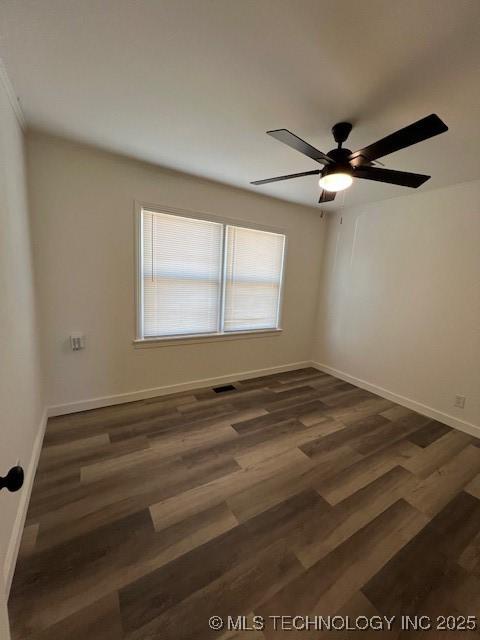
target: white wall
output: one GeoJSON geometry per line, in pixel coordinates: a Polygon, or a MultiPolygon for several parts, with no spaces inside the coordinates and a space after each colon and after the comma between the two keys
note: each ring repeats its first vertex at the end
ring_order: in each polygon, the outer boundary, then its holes
{"type": "MultiPolygon", "coordinates": [[[[31,253],[30,230],[26,191],[24,163],[23,134],[10,100],[0,62],[0,145],[0,409],[0,475],[4,475],[19,458],[26,471],[34,467],[32,456],[40,443],[43,409],[38,343],[39,343],[31,253]]],[[[0,492],[0,558],[3,562],[0,568],[0,592],[5,584],[8,591],[28,495],[28,484],[32,477],[28,475],[26,485],[22,491],[12,494],[4,490],[0,492]]]]}
{"type": "Polygon", "coordinates": [[[313,357],[315,361],[358,379],[422,404],[450,417],[450,423],[466,428],[480,425],[480,180],[433,191],[415,194],[345,210],[330,217],[326,227],[325,254],[313,357]],[[455,393],[465,395],[467,399],[464,410],[453,407],[455,393]]]}
{"type": "Polygon", "coordinates": [[[4,640],[10,640],[10,632],[6,600],[3,594],[0,593],[0,637],[4,640]]]}
{"type": "Polygon", "coordinates": [[[28,147],[29,185],[34,222],[36,262],[41,310],[48,405],[58,405],[241,372],[286,365],[310,360],[321,255],[323,224],[319,210],[287,203],[187,175],[171,171],[39,133],[29,134],[28,147]],[[282,334],[278,336],[142,349],[135,349],[132,343],[135,333],[134,292],[134,199],[153,203],[198,211],[287,229],[288,243],[282,334]],[[70,352],[66,339],[72,331],[86,332],[87,348],[82,352],[70,352]]]}

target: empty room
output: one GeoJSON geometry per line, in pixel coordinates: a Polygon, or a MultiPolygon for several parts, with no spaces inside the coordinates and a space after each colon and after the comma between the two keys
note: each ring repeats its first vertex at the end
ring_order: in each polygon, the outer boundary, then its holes
{"type": "Polygon", "coordinates": [[[479,638],[480,621],[480,1],[469,0],[1,0],[0,17],[0,640],[233,640],[479,638]]]}

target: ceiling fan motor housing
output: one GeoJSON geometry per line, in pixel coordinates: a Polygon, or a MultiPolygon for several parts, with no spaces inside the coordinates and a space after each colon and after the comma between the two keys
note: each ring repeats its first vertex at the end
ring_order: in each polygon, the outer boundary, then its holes
{"type": "Polygon", "coordinates": [[[321,171],[321,178],[334,174],[345,174],[349,175],[353,177],[353,170],[351,166],[347,163],[346,165],[342,164],[335,163],[327,166],[321,171]]]}
{"type": "Polygon", "coordinates": [[[325,166],[322,171],[322,176],[330,174],[339,172],[346,173],[352,175],[353,171],[348,159],[351,153],[352,152],[348,149],[339,148],[329,151],[327,155],[335,162],[325,166]]]}

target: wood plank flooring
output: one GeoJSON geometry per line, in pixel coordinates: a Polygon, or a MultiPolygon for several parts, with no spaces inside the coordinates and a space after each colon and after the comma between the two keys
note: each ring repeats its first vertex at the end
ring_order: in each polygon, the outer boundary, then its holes
{"type": "MultiPolygon", "coordinates": [[[[270,623],[263,631],[212,631],[208,625],[209,616],[318,616],[471,615],[480,617],[480,441],[312,368],[234,383],[235,390],[220,394],[204,389],[50,419],[35,481],[9,604],[14,640],[144,640],[318,638],[319,632],[275,631],[270,623]]],[[[391,632],[324,632],[321,637],[423,638],[426,632],[401,630],[398,624],[391,632]]],[[[430,637],[472,637],[472,632],[434,631],[430,637]]]]}

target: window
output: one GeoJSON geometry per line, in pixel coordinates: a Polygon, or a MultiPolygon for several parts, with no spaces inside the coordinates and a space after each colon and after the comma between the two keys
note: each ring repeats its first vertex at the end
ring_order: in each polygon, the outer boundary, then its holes
{"type": "Polygon", "coordinates": [[[144,339],[226,334],[236,332],[278,329],[283,267],[285,236],[281,234],[176,214],[141,209],[139,224],[138,339],[144,339]]]}

